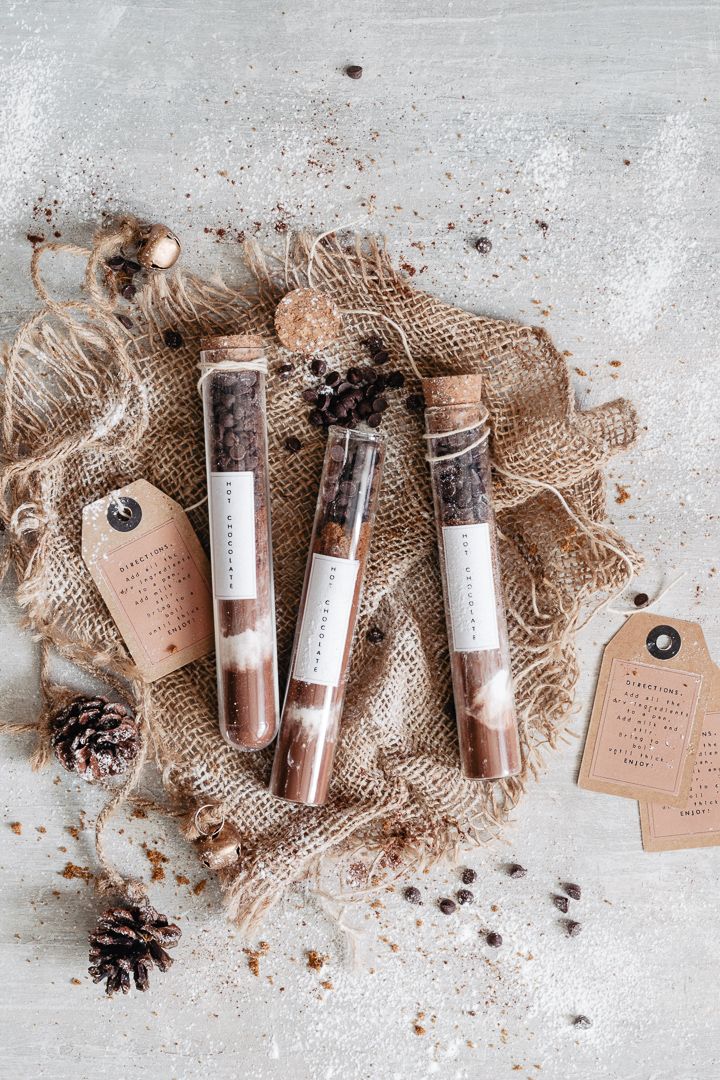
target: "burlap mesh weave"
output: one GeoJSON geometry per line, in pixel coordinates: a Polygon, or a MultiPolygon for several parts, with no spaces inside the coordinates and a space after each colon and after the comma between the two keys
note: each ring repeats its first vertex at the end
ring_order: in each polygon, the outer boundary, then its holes
{"type": "MultiPolygon", "coordinates": [[[[232,915],[248,924],[323,855],[366,844],[434,855],[458,837],[478,837],[502,824],[545,745],[553,746],[566,723],[578,672],[572,638],[580,612],[599,591],[619,588],[637,558],[605,520],[602,463],[634,441],[636,421],[631,404],[620,400],[585,413],[576,410],[565,363],[543,331],[470,314],[417,291],[396,273],[383,249],[372,242],[326,237],[314,250],[310,284],[331,294],[342,309],[381,312],[403,327],[416,364],[425,375],[482,371],[491,423],[500,542],[525,766],[522,778],[483,785],[460,778],[456,731],[451,713],[448,656],[422,420],[403,408],[404,395],[419,390],[395,331],[375,315],[347,315],[344,338],[324,355],[330,367],[343,370],[363,357],[360,340],[372,333],[382,337],[392,356],[388,368],[405,372],[406,390],[394,393],[382,427],[388,439],[386,466],[330,800],[323,810],[276,801],[266,789],[273,749],[250,755],[231,750],[218,735],[213,656],[139,690],[128,654],[80,556],[82,506],[142,476],[187,507],[205,492],[201,406],[196,386],[199,338],[210,333],[261,333],[267,342],[270,458],[276,591],[282,691],[301,587],[323,454],[324,434],[308,424],[300,392],[312,382],[307,363],[280,348],[273,331],[273,308],[287,289],[306,284],[311,238],[300,234],[289,245],[287,258],[267,261],[256,248],[246,251],[250,285],[233,289],[179,272],[149,278],[130,309],[97,281],[106,257],[134,238],[138,224],[130,219],[97,239],[86,277],[86,302],[59,306],[44,293],[44,308],[22,328],[7,357],[4,390],[4,507],[8,553],[19,579],[18,597],[31,627],[61,652],[92,670],[130,680],[130,690],[147,714],[155,755],[172,787],[198,805],[217,801],[242,839],[242,859],[222,873],[232,915]],[[283,382],[273,374],[288,359],[296,364],[295,376],[283,382]],[[183,347],[168,349],[162,336],[166,329],[180,331],[183,347]],[[381,646],[365,640],[370,624],[386,634],[381,646]],[[301,439],[302,451],[290,455],[283,445],[290,434],[301,439]],[[114,313],[122,308],[134,321],[126,331],[114,313]]],[[[206,507],[200,506],[189,517],[206,544],[206,507]]]]}

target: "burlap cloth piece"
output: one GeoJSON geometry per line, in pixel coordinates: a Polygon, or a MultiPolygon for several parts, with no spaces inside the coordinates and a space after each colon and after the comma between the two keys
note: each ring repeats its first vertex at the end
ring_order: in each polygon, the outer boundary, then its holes
{"type": "MultiPolygon", "coordinates": [[[[129,218],[96,238],[92,252],[68,249],[88,259],[84,301],[62,304],[50,298],[39,276],[40,251],[34,252],[33,275],[44,305],[22,328],[5,356],[2,513],[7,533],[6,558],[17,572],[19,603],[44,646],[42,674],[47,710],[40,722],[36,765],[47,758],[47,716],[65,692],[48,678],[47,646],[126,689],[142,712],[147,745],[173,794],[191,807],[216,802],[242,841],[241,858],[221,872],[231,914],[247,927],[293,882],[307,876],[322,856],[379,846],[389,862],[436,855],[460,838],[479,839],[501,826],[546,746],[553,747],[567,723],[578,672],[573,637],[581,612],[598,592],[620,588],[638,559],[605,519],[602,464],[636,437],[632,405],[622,399],[584,413],[576,409],[565,363],[543,330],[473,315],[414,289],[395,271],[384,249],[373,241],[328,236],[314,246],[310,284],[329,293],[343,310],[380,312],[403,328],[415,362],[424,374],[482,371],[491,421],[500,542],[524,757],[524,775],[505,783],[479,784],[461,779],[452,713],[447,648],[422,421],[403,407],[403,394],[419,390],[395,330],[376,315],[346,315],[344,337],[324,355],[330,366],[342,370],[362,356],[361,338],[380,334],[407,382],[386,414],[387,461],[331,795],[325,809],[303,808],[273,799],[266,788],[273,750],[247,755],[231,750],[218,736],[213,656],[144,687],[80,556],[82,506],[142,476],[187,507],[203,497],[205,484],[200,400],[197,391],[199,338],[210,333],[260,332],[267,341],[272,505],[281,681],[285,674],[306,558],[325,437],[308,425],[300,391],[312,382],[307,363],[280,347],[272,328],[275,304],[288,289],[307,284],[312,238],[300,234],[288,241],[285,257],[267,260],[254,246],[244,252],[250,283],[234,288],[180,271],[149,277],[130,308],[115,296],[104,260],[137,237],[137,222],[129,218]],[[296,363],[295,376],[283,382],[273,373],[288,360],[296,363]],[[169,348],[163,340],[168,328],[182,334],[182,348],[169,348]],[[382,645],[366,641],[369,625],[382,627],[382,645]],[[283,445],[292,434],[304,444],[294,456],[283,445]],[[125,309],[134,325],[126,331],[115,315],[125,309]]],[[[191,511],[190,518],[206,544],[206,507],[191,511]]]]}

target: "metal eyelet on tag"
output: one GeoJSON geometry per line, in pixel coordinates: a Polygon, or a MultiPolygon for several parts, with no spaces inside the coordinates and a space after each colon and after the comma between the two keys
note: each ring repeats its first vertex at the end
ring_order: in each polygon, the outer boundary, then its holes
{"type": "Polygon", "coordinates": [[[137,527],[142,519],[142,508],[136,500],[128,496],[119,496],[112,499],[107,510],[107,519],[112,528],[120,532],[130,532],[137,527]]]}
{"type": "Polygon", "coordinates": [[[646,644],[648,651],[655,659],[668,660],[676,656],[680,650],[682,642],[681,636],[674,627],[667,625],[658,625],[651,630],[646,639],[646,644]]]}

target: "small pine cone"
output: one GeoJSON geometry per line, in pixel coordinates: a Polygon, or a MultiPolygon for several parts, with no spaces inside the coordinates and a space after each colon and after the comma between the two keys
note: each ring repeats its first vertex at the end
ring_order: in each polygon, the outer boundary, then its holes
{"type": "Polygon", "coordinates": [[[139,751],[139,729],[133,712],[128,705],[108,702],[107,698],[80,696],[59,712],[52,720],[52,746],[58,759],[65,769],[78,774],[90,781],[124,773],[139,751]]]}
{"type": "Polygon", "coordinates": [[[104,980],[106,993],[111,996],[118,990],[127,993],[130,989],[132,975],[136,988],[141,991],[147,990],[149,985],[149,970],[154,966],[164,973],[173,963],[165,948],[174,948],[181,936],[181,930],[153,908],[146,899],[135,906],[111,908],[102,913],[95,928],[90,935],[90,974],[96,984],[104,980]]]}

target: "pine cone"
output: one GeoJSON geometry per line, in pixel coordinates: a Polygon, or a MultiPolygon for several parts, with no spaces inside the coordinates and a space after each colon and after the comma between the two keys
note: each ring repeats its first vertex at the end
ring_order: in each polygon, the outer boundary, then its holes
{"type": "Polygon", "coordinates": [[[146,899],[136,906],[112,908],[102,913],[94,930],[90,935],[90,974],[96,984],[106,979],[105,992],[110,996],[119,990],[126,994],[130,988],[130,977],[133,976],[136,988],[141,991],[147,990],[149,985],[149,971],[154,965],[161,971],[166,971],[173,962],[164,947],[174,948],[181,935],[181,930],[153,908],[146,899]]]}
{"type": "Polygon", "coordinates": [[[133,711],[127,705],[108,702],[107,698],[80,696],[59,712],[52,720],[52,745],[58,759],[66,770],[77,773],[87,780],[95,780],[124,773],[139,752],[139,731],[133,711]]]}

